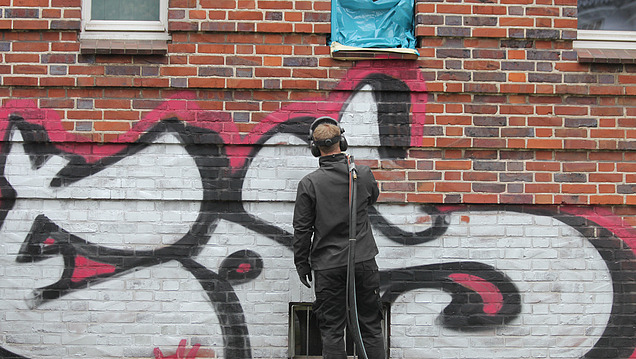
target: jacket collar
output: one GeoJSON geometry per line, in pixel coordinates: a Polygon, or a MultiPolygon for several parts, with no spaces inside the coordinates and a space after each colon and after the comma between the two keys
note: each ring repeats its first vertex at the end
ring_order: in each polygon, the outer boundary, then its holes
{"type": "Polygon", "coordinates": [[[335,154],[323,156],[322,155],[319,159],[319,164],[320,166],[333,164],[334,163],[342,162],[346,162],[346,157],[345,153],[337,153],[339,154],[335,154]]]}

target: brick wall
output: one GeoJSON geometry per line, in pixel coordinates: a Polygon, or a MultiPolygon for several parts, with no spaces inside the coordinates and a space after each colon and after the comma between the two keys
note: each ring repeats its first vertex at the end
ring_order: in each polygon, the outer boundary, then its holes
{"type": "Polygon", "coordinates": [[[571,43],[576,37],[576,0],[417,0],[416,9],[419,60],[336,61],[329,56],[330,1],[173,0],[169,4],[169,41],[166,55],[89,54],[80,50],[81,1],[0,0],[0,133],[2,137],[2,237],[0,295],[3,299],[0,354],[27,357],[160,358],[185,350],[193,357],[281,358],[288,357],[288,304],[313,300],[312,293],[298,283],[291,259],[291,216],[297,180],[317,165],[306,147],[306,132],[313,118],[326,115],[339,119],[358,162],[372,167],[383,193],[372,214],[383,277],[383,299],[391,305],[391,358],[597,357],[628,358],[634,352],[633,285],[636,161],[636,64],[579,62],[571,43]]]}

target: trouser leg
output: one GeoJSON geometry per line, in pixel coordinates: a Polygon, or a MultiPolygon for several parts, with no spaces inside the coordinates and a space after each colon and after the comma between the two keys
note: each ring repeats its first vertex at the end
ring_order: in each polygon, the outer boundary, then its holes
{"type": "MultiPolygon", "coordinates": [[[[319,321],[324,359],[345,359],[346,355],[344,339],[344,331],[347,319],[346,296],[346,267],[332,269],[314,272],[314,279],[316,295],[316,301],[314,305],[314,310],[319,321]]],[[[368,359],[385,359],[386,355],[381,323],[382,317],[382,309],[379,294],[379,272],[375,259],[356,264],[355,272],[356,282],[356,293],[359,325],[368,359]]]]}
{"type": "Polygon", "coordinates": [[[322,342],[322,351],[324,359],[347,359],[345,348],[344,333],[346,322],[346,267],[326,270],[318,271],[314,272],[314,280],[316,296],[316,300],[314,304],[314,311],[318,319],[322,342]]]}
{"type": "Polygon", "coordinates": [[[381,321],[383,316],[382,311],[382,307],[379,295],[379,272],[375,260],[371,260],[356,264],[356,291],[358,315],[358,321],[368,359],[385,359],[386,355],[381,321]]]}

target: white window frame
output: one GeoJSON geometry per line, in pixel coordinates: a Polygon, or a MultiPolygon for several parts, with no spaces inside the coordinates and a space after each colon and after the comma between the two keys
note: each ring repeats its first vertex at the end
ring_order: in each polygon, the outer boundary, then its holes
{"type": "Polygon", "coordinates": [[[597,49],[636,49],[636,31],[620,31],[598,30],[577,30],[577,39],[573,44],[574,48],[597,49]]]}
{"type": "Polygon", "coordinates": [[[160,0],[160,8],[159,21],[132,21],[122,20],[118,21],[108,20],[91,20],[91,12],[92,0],[82,0],[82,30],[80,35],[80,39],[113,40],[171,40],[168,31],[168,0],[160,0]]]}

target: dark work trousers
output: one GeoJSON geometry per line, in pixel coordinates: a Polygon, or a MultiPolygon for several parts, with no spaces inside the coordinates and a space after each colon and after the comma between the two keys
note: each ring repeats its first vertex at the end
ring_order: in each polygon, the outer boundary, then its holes
{"type": "MultiPolygon", "coordinates": [[[[316,300],[314,304],[314,310],[319,322],[322,341],[322,353],[324,359],[347,359],[343,334],[347,323],[346,298],[347,266],[331,269],[315,271],[314,273],[316,300]]],[[[379,296],[379,274],[378,267],[374,259],[355,264],[355,271],[357,304],[359,324],[366,352],[369,359],[385,359],[385,351],[381,325],[382,315],[382,308],[379,296]]]]}

